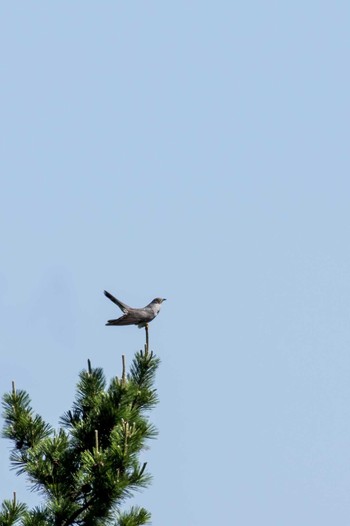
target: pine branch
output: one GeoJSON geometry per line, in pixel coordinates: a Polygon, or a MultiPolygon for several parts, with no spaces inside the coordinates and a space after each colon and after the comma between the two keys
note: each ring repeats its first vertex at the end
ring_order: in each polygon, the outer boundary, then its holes
{"type": "Polygon", "coordinates": [[[87,510],[93,503],[96,498],[93,496],[87,501],[70,516],[61,523],[61,526],[69,526],[75,523],[77,518],[87,510]]]}
{"type": "Polygon", "coordinates": [[[121,513],[118,518],[118,526],[141,526],[150,523],[151,516],[149,512],[143,508],[133,507],[129,512],[121,513]]]}
{"type": "Polygon", "coordinates": [[[16,494],[15,492],[12,500],[4,500],[1,506],[0,515],[0,522],[1,526],[11,526],[17,524],[22,517],[25,513],[27,508],[25,504],[21,503],[17,503],[16,494]]]}
{"type": "Polygon", "coordinates": [[[40,441],[48,436],[52,433],[52,429],[50,425],[46,424],[39,415],[35,415],[31,407],[29,395],[25,391],[21,390],[17,391],[13,388],[11,393],[8,393],[3,396],[3,413],[5,424],[3,431],[3,436],[14,441],[16,448],[21,450],[30,448],[40,441]]]}

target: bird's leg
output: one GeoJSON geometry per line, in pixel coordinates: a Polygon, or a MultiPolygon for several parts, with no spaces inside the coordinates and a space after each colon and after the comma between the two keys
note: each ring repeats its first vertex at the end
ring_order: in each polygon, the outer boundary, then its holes
{"type": "Polygon", "coordinates": [[[147,355],[149,350],[149,336],[148,329],[148,325],[146,322],[145,326],[146,338],[145,355],[147,355]]]}

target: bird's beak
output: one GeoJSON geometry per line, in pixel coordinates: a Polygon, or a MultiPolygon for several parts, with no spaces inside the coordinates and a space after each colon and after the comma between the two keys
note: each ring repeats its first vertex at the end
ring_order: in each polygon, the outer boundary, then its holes
{"type": "Polygon", "coordinates": [[[162,300],[163,302],[166,301],[166,298],[163,298],[162,300]]]}

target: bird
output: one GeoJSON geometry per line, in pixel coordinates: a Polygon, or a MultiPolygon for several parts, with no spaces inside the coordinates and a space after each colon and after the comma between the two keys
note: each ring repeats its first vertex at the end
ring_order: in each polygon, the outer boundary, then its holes
{"type": "Polygon", "coordinates": [[[149,304],[143,308],[134,308],[130,307],[116,298],[111,294],[105,290],[104,292],[105,296],[119,307],[124,314],[120,318],[116,319],[108,320],[106,324],[108,326],[136,325],[140,328],[147,328],[149,322],[153,320],[158,315],[162,303],[167,299],[163,298],[154,298],[149,304]]]}

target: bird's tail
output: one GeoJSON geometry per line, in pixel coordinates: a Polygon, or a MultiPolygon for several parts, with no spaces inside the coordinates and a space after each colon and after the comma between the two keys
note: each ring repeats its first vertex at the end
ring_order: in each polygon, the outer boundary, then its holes
{"type": "MultiPolygon", "coordinates": [[[[116,298],[111,294],[105,290],[104,292],[105,296],[118,306],[124,313],[127,313],[130,308],[130,307],[122,302],[116,298]]],[[[117,320],[110,320],[113,321],[119,321],[117,320]]],[[[109,322],[108,323],[109,325],[109,322]]]]}

